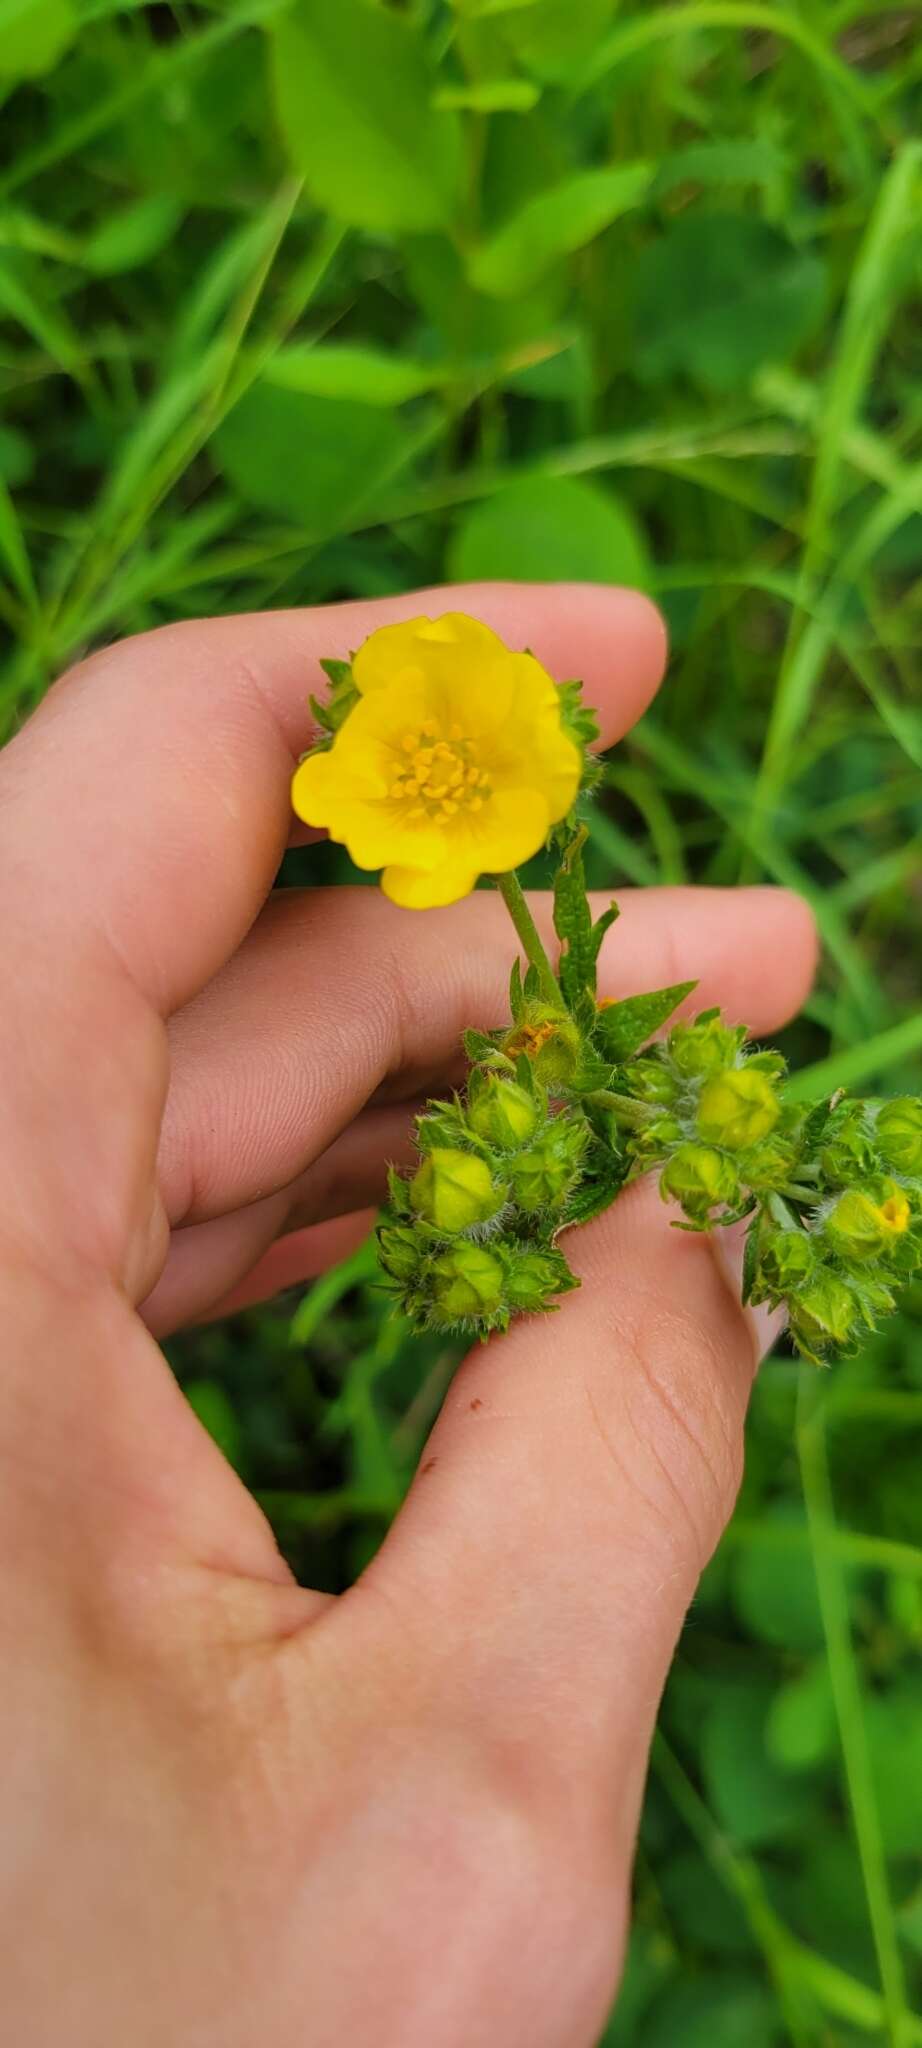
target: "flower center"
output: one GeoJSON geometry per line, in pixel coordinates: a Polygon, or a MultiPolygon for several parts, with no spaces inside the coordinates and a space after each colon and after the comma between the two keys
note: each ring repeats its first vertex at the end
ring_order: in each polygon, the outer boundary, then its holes
{"type": "Polygon", "coordinates": [[[399,744],[405,760],[389,788],[389,796],[403,804],[407,818],[446,822],[461,810],[478,812],[492,791],[486,772],[473,759],[473,742],[464,736],[461,726],[453,724],[443,736],[436,721],[429,720],[416,732],[407,732],[399,744]]]}
{"type": "Polygon", "coordinates": [[[910,1213],[908,1200],[901,1192],[886,1199],[877,1212],[888,1228],[896,1233],[901,1233],[907,1228],[910,1213]]]}

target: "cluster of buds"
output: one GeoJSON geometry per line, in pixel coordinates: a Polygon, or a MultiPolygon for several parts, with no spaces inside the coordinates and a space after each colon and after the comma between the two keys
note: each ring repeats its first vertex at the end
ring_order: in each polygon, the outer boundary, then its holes
{"type": "Polygon", "coordinates": [[[785,1307],[794,1344],[817,1364],[846,1352],[894,1306],[896,1287],[922,1263],[922,1101],[833,1102],[805,1108],[785,1096],[785,1062],[778,1052],[749,1048],[744,1027],[729,1027],[714,1009],[655,1038],[695,985],[687,983],[615,1001],[596,999],[595,960],[615,907],[592,923],[581,866],[582,831],[564,845],[555,890],[555,924],[562,946],[558,974],[534,959],[523,980],[516,962],[510,988],[511,1023],[505,1030],[464,1036],[471,1069],[465,1093],[430,1105],[416,1124],[421,1163],[408,1179],[392,1174],[389,1209],[379,1229],[380,1258],[387,1282],[417,1325],[482,1337],[506,1328],[514,1314],[549,1310],[576,1283],[558,1243],[564,1231],[607,1208],[627,1181],[655,1170],[663,1197],[680,1210],[679,1227],[701,1232],[748,1218],[743,1299],[785,1307]]]}
{"type": "Polygon", "coordinates": [[[922,1102],[910,1097],[877,1104],[839,1100],[806,1109],[784,1100],[784,1064],[778,1054],[746,1051],[744,1032],[728,1029],[713,1011],[689,1025],[676,1025],[663,1043],[650,1048],[622,1070],[618,1085],[648,1106],[649,1118],[628,1141],[633,1175],[659,1165],[661,1193],[683,1209],[684,1227],[701,1230],[749,1217],[745,1280],[746,1298],[787,1310],[791,1335],[801,1352],[818,1363],[848,1351],[895,1306],[895,1288],[922,1263],[922,1102]]]}
{"type": "Polygon", "coordinates": [[[465,1096],[434,1103],[416,1120],[421,1162],[410,1180],[391,1175],[391,1214],[379,1229],[379,1255],[384,1272],[408,1313],[424,1326],[481,1335],[506,1328],[514,1313],[547,1310],[574,1281],[552,1239],[580,1178],[589,1132],[585,1119],[550,1101],[542,1074],[556,1061],[554,1025],[545,1018],[535,1030],[533,1055],[495,1047],[491,1064],[473,1067],[465,1096]]]}

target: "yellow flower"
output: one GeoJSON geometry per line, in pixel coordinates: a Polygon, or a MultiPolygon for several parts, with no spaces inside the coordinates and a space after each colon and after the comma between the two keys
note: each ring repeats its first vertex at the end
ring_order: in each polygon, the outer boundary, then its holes
{"type": "Polygon", "coordinates": [[[353,675],[359,698],[327,751],[308,755],[297,768],[292,785],[293,808],[306,823],[326,827],[361,869],[382,869],[381,888],[397,904],[422,909],[452,902],[469,893],[480,873],[500,873],[519,864],[540,849],[551,826],[565,816],[576,796],[582,769],[581,751],[562,729],[560,699],[555,684],[533,655],[510,651],[489,628],[459,612],[434,619],[421,618],[377,629],[354,656],[353,675]]]}

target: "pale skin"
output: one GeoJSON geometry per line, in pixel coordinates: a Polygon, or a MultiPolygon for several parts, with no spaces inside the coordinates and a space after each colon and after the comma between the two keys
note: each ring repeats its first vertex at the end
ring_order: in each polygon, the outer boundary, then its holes
{"type": "MultiPolygon", "coordinates": [[[[289,829],[290,769],[307,742],[320,655],[344,655],[381,622],[449,608],[470,611],[560,675],[582,674],[609,745],[633,723],[659,683],[666,648],[658,616],[643,598],[601,587],[492,585],[319,610],[180,625],[97,654],[64,679],[0,759],[0,909],[7,974],[0,1026],[5,1168],[0,1205],[5,1385],[0,1414],[0,1658],[2,2017],[4,2038],[38,2048],[296,2048],[592,2048],[614,1991],[626,1924],[634,1836],[656,1706],[685,1612],[738,1489],[745,1407],[765,1328],[744,1315],[709,1241],[674,1231],[652,1188],[637,1188],[566,1246],[584,1284],[555,1317],[524,1321],[461,1366],[395,1528],[357,1585],[337,1601],[294,1584],[265,1520],[177,1392],[154,1336],[311,1275],[363,1234],[387,1157],[406,1157],[409,1107],[453,1073],[461,1027],[501,1022],[513,940],[499,900],[481,894],[445,911],[398,912],[375,889],[268,896],[289,829]]],[[[815,960],[810,917],[795,898],[764,890],[630,892],[602,954],[601,992],[620,994],[698,974],[699,997],[769,1033],[804,999],[815,960]]]]}

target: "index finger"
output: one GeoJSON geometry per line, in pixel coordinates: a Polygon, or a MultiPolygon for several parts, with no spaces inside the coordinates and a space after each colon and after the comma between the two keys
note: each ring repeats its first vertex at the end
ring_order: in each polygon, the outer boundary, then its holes
{"type": "Polygon", "coordinates": [[[557,679],[582,675],[608,745],[635,721],[657,686],[664,664],[665,634],[654,605],[635,592],[602,586],[485,584],[416,592],[381,601],[172,625],[93,655],[58,686],[7,751],[0,772],[6,797],[0,842],[15,848],[14,901],[25,901],[30,922],[69,944],[95,934],[117,953],[136,987],[166,1016],[208,980],[245,934],[270,886],[289,832],[289,772],[313,733],[308,694],[323,687],[321,657],[348,655],[380,624],[449,608],[468,610],[490,624],[513,647],[529,646],[557,679]]]}

